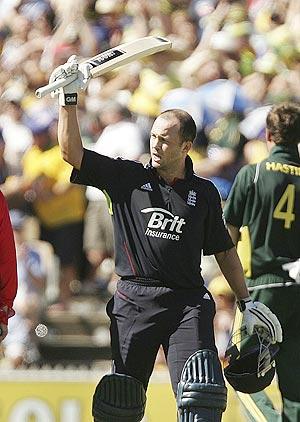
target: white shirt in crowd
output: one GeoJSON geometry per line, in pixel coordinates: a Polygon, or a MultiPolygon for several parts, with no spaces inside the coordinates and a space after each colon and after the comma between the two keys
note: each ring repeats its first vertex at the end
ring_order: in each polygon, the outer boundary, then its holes
{"type": "MultiPolygon", "coordinates": [[[[139,128],[135,123],[124,120],[107,126],[103,131],[96,143],[93,146],[92,150],[106,156],[113,158],[121,157],[125,159],[134,160],[138,160],[142,153],[144,152],[144,148],[141,130],[139,128]]],[[[99,189],[88,186],[86,192],[86,196],[89,201],[94,201],[105,200],[105,196],[99,189]]]]}

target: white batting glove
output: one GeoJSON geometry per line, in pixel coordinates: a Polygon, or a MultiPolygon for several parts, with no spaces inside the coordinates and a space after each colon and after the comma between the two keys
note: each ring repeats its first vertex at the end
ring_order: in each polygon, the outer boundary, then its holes
{"type": "Polygon", "coordinates": [[[297,260],[289,263],[287,263],[282,265],[282,268],[287,271],[289,272],[289,277],[290,277],[295,280],[296,283],[300,283],[300,259],[297,260]]]}
{"type": "Polygon", "coordinates": [[[79,64],[78,59],[76,55],[72,55],[65,64],[57,67],[51,74],[49,79],[49,83],[53,83],[59,79],[64,79],[68,77],[73,75],[77,75],[77,78],[72,82],[64,87],[60,88],[50,94],[53,97],[58,97],[59,105],[63,106],[68,105],[77,105],[77,100],[78,92],[86,89],[91,78],[90,65],[86,63],[79,64]]]}
{"type": "Polygon", "coordinates": [[[270,334],[271,339],[272,343],[282,342],[282,330],[280,322],[276,316],[267,306],[262,303],[257,301],[253,302],[251,297],[244,299],[237,302],[238,307],[243,314],[243,324],[246,328],[247,332],[251,335],[254,331],[254,327],[263,327],[267,329],[270,334]]]}

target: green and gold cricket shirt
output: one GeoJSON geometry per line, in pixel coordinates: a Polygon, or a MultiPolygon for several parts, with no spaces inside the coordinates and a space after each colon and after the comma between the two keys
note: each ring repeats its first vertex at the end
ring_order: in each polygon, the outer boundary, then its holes
{"type": "Polygon", "coordinates": [[[213,183],[194,174],[191,158],[186,158],[186,176],[170,185],[160,178],[150,163],[145,166],[137,162],[120,159],[113,159],[85,149],[80,171],[73,169],[71,177],[72,182],[96,187],[104,191],[109,199],[114,224],[116,273],[123,278],[135,277],[158,280],[168,287],[175,288],[193,288],[202,286],[204,282],[201,273],[201,254],[212,255],[232,248],[233,244],[224,223],[220,195],[213,183]]]}
{"type": "Polygon", "coordinates": [[[238,243],[238,252],[242,262],[249,288],[267,286],[291,285],[292,281],[287,271],[282,270],[282,264],[294,261],[300,257],[300,161],[297,146],[286,146],[282,144],[273,147],[268,158],[256,165],[247,165],[240,170],[235,180],[224,208],[224,213],[227,223],[239,228],[241,237],[238,243]]]}

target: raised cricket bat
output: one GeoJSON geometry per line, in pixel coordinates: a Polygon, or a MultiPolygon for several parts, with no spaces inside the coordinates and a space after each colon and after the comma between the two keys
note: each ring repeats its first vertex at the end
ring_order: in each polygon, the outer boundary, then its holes
{"type": "MultiPolygon", "coordinates": [[[[172,45],[170,40],[160,37],[148,36],[123,44],[105,51],[89,59],[84,60],[80,63],[87,63],[92,66],[91,73],[93,78],[97,77],[121,66],[155,53],[166,50],[171,48],[172,45]]],[[[37,89],[35,95],[40,98],[54,91],[59,88],[67,85],[74,81],[78,76],[75,74],[67,78],[60,79],[52,83],[37,89]]]]}

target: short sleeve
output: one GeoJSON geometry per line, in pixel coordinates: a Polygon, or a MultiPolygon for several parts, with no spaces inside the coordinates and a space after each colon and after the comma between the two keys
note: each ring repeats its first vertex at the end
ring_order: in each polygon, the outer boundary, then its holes
{"type": "Polygon", "coordinates": [[[80,170],[74,168],[71,174],[70,181],[73,183],[89,186],[93,186],[102,190],[106,190],[109,194],[117,195],[124,187],[124,183],[126,180],[126,185],[130,187],[130,180],[134,178],[134,170],[141,165],[136,162],[118,158],[116,159],[105,156],[90,150],[84,149],[84,153],[80,170]]]}
{"type": "Polygon", "coordinates": [[[214,254],[230,249],[234,246],[231,239],[227,229],[225,225],[221,203],[221,198],[219,193],[217,189],[213,183],[209,182],[207,194],[208,200],[208,211],[207,218],[205,224],[205,231],[204,244],[203,251],[204,255],[210,255],[214,254]]]}
{"type": "Polygon", "coordinates": [[[255,166],[251,165],[247,165],[240,170],[236,177],[224,207],[224,215],[227,223],[239,228],[243,225],[243,218],[249,190],[253,184],[255,168],[255,166]]]}

